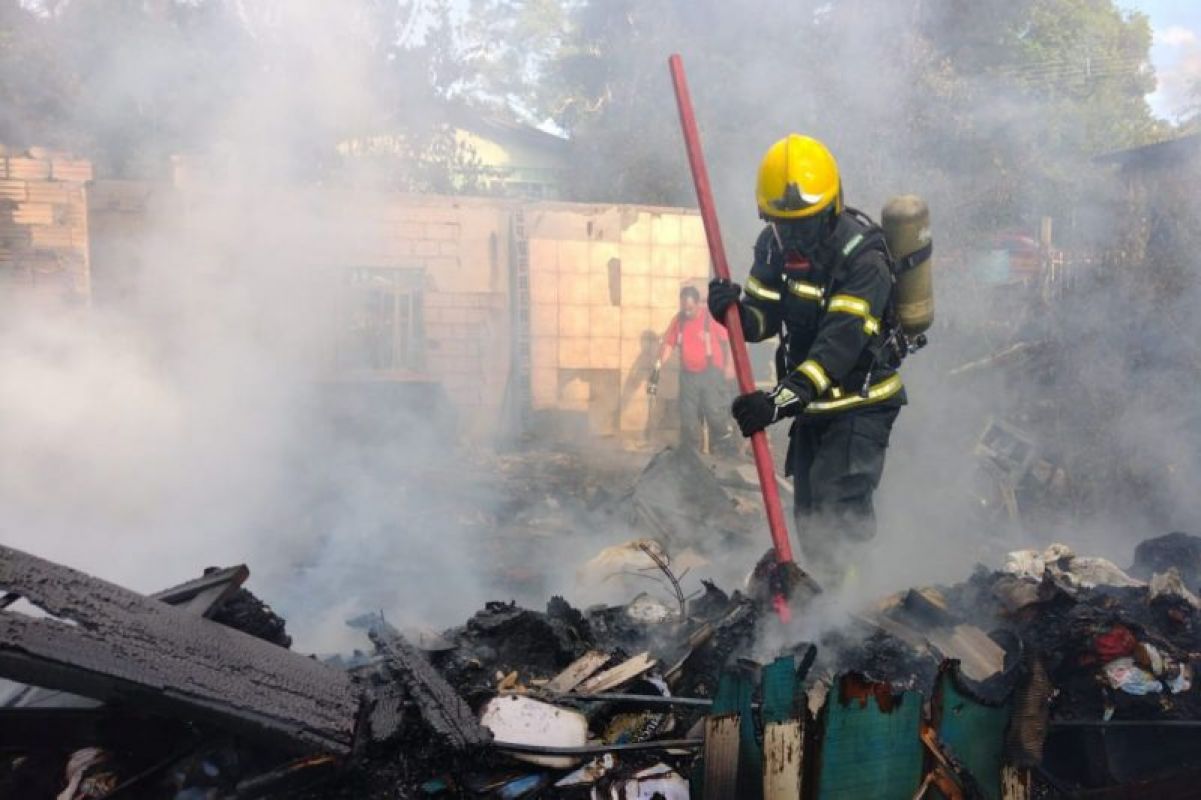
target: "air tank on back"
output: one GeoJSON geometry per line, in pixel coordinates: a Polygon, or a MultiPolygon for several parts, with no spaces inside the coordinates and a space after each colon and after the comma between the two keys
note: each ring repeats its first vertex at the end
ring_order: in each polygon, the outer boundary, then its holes
{"type": "Polygon", "coordinates": [[[917,195],[901,195],[891,199],[885,204],[881,217],[888,247],[899,268],[896,286],[896,307],[902,330],[908,337],[914,337],[926,331],[932,325],[934,314],[931,235],[928,204],[917,195]],[[918,253],[916,259],[908,258],[918,253]]]}

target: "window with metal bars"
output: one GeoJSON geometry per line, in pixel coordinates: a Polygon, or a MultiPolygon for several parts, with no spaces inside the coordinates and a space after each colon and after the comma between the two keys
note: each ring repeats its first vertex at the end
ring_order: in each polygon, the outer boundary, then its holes
{"type": "Polygon", "coordinates": [[[420,371],[424,366],[424,335],[423,302],[424,272],[421,268],[405,268],[352,267],[346,270],[343,277],[342,317],[341,334],[336,356],[337,367],[348,370],[387,371],[420,371]]]}

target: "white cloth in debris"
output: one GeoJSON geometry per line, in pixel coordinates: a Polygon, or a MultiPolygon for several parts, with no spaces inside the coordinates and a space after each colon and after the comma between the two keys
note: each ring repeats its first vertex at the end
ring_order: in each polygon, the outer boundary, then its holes
{"type": "Polygon", "coordinates": [[[1046,574],[1074,588],[1093,588],[1100,585],[1133,587],[1147,584],[1132,578],[1106,558],[1076,556],[1068,546],[1056,542],[1041,552],[1032,549],[1009,552],[1003,570],[1016,576],[1041,581],[1046,574]]]}
{"type": "Polygon", "coordinates": [[[1104,674],[1110,686],[1133,695],[1144,695],[1152,693],[1159,693],[1163,691],[1163,684],[1150,673],[1138,667],[1130,657],[1123,657],[1109,662],[1104,666],[1104,674]]]}
{"type": "Polygon", "coordinates": [[[1194,608],[1201,608],[1201,600],[1186,587],[1177,567],[1170,567],[1166,572],[1153,574],[1149,584],[1149,593],[1152,600],[1164,596],[1175,596],[1183,599],[1194,608]]]}
{"type": "Polygon", "coordinates": [[[69,758],[66,769],[66,774],[68,781],[66,788],[58,795],[56,800],[73,800],[78,794],[90,767],[100,764],[107,760],[109,756],[105,750],[98,748],[86,748],[75,751],[69,758]]]}
{"type": "Polygon", "coordinates": [[[1045,562],[1040,551],[1031,549],[1009,552],[1002,570],[1018,577],[1028,578],[1037,581],[1041,580],[1045,571],[1045,562]]]}
{"type": "Polygon", "coordinates": [[[640,594],[626,606],[625,615],[636,621],[651,624],[656,624],[664,622],[672,616],[673,610],[662,602],[644,592],[640,594]]]}
{"type": "Polygon", "coordinates": [[[1146,653],[1151,667],[1150,672],[1138,666],[1132,657],[1122,657],[1108,662],[1103,669],[1105,677],[1111,687],[1133,695],[1144,695],[1166,691],[1173,694],[1189,691],[1192,684],[1192,670],[1189,664],[1177,664],[1166,658],[1152,645],[1143,643],[1142,648],[1146,653]]]}

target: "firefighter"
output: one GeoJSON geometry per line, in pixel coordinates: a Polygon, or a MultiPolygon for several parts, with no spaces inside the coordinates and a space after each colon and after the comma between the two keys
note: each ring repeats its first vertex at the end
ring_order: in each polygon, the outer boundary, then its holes
{"type": "Polygon", "coordinates": [[[865,215],[844,206],[839,170],[831,152],[818,140],[793,134],[771,145],[760,164],[756,191],[759,214],[767,224],[755,243],[753,263],[744,291],[735,283],[715,279],[710,286],[708,304],[714,319],[722,320],[730,304],[737,303],[747,341],[756,342],[780,335],[776,387],[738,396],[731,410],[744,437],[786,418],[793,419],[785,473],[793,478],[798,537],[807,568],[827,584],[839,584],[852,568],[854,548],[875,536],[873,496],[881,477],[891,430],[906,397],[895,358],[889,357],[888,338],[895,322],[892,267],[882,232],[865,215]]]}
{"type": "Polygon", "coordinates": [[[677,347],[680,352],[679,401],[681,445],[702,449],[702,423],[708,426],[711,453],[729,453],[736,449],[726,408],[732,393],[727,388],[727,383],[733,379],[733,365],[728,353],[728,336],[724,327],[714,322],[701,299],[700,293],[694,286],[684,286],[679,293],[680,309],[664,333],[648,385],[648,393],[656,394],[663,364],[677,347]]]}

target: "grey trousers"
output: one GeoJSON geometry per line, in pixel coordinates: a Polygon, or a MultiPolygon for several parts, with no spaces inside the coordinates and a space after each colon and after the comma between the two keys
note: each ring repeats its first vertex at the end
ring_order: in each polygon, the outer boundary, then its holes
{"type": "Polygon", "coordinates": [[[843,572],[850,548],[873,539],[877,528],[872,498],[882,476],[891,430],[900,409],[895,406],[876,406],[827,416],[803,416],[794,422],[788,457],[789,471],[793,478],[797,532],[806,568],[813,567],[819,574],[823,571],[843,572]]]}
{"type": "Polygon", "coordinates": [[[729,408],[731,400],[728,393],[722,371],[714,366],[700,372],[691,372],[681,369],[679,382],[679,403],[681,436],[680,443],[700,450],[702,442],[702,422],[709,426],[711,448],[715,447],[718,440],[728,436],[732,424],[729,408]]]}

